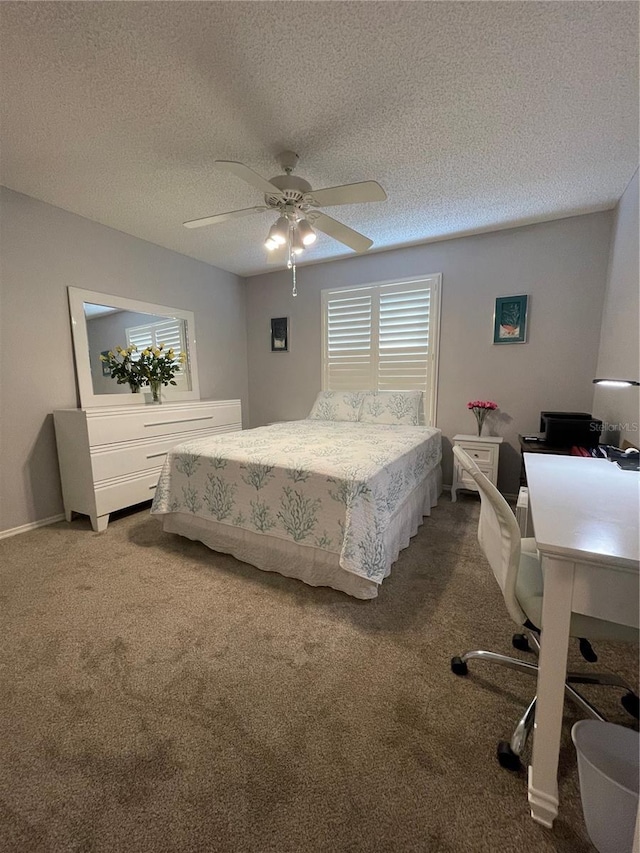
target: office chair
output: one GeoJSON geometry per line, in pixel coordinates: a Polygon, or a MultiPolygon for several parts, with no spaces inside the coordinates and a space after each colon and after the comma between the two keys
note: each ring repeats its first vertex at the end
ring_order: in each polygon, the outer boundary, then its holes
{"type": "MultiPolygon", "coordinates": [[[[459,463],[477,484],[481,500],[481,509],[478,530],[478,540],[500,587],[510,616],[527,633],[513,635],[513,646],[521,650],[539,652],[539,637],[542,621],[543,576],[534,538],[522,539],[515,516],[504,498],[463,449],[455,445],[453,451],[459,463]]],[[[573,613],[570,626],[570,636],[581,639],[581,651],[588,660],[597,659],[586,639],[638,643],[638,632],[635,628],[573,613]]],[[[619,687],[627,691],[621,701],[626,710],[638,719],[638,697],[628,683],[616,675],[607,673],[585,673],[569,672],[565,684],[566,695],[575,702],[588,717],[604,721],[602,714],[571,685],[576,684],[595,684],[619,687]]],[[[520,770],[520,758],[534,722],[536,700],[534,696],[516,727],[510,741],[499,741],[497,755],[500,765],[510,770],[520,770]]],[[[537,664],[489,651],[473,650],[451,659],[451,670],[458,675],[467,675],[467,662],[472,659],[490,661],[537,676],[537,664]]]]}

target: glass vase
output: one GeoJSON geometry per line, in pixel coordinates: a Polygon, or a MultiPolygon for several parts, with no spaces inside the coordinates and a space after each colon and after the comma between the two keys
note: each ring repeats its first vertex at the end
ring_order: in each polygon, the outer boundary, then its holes
{"type": "Polygon", "coordinates": [[[140,391],[140,387],[138,384],[132,383],[130,381],[129,386],[132,394],[133,393],[139,393],[140,391]]]}
{"type": "Polygon", "coordinates": [[[151,379],[149,382],[152,398],[152,404],[162,404],[161,393],[162,384],[161,380],[155,380],[151,379]]]}
{"type": "Polygon", "coordinates": [[[474,411],[477,422],[478,436],[481,436],[483,427],[488,411],[488,409],[478,409],[474,411]]]}

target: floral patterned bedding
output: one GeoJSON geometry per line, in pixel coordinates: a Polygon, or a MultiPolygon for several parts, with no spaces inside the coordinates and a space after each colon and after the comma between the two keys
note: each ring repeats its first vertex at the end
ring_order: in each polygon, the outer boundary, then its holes
{"type": "Polygon", "coordinates": [[[441,461],[441,432],[434,428],[361,423],[306,420],[279,424],[189,441],[174,447],[168,455],[160,477],[151,511],[155,514],[184,513],[336,553],[343,569],[381,584],[391,564],[384,547],[383,531],[402,503],[441,461]]]}

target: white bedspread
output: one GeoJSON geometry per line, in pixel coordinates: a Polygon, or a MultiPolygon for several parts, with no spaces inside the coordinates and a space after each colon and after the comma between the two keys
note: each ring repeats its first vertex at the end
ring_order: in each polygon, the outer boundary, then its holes
{"type": "Polygon", "coordinates": [[[305,420],[278,424],[186,442],[170,450],[161,474],[151,512],[156,514],[182,513],[336,553],[342,569],[380,584],[389,571],[393,556],[386,553],[383,533],[397,510],[441,460],[441,433],[435,428],[305,420]]]}

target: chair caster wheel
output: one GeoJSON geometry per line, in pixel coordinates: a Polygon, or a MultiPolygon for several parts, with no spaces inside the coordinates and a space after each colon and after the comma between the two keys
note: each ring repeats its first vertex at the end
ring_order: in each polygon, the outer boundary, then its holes
{"type": "Polygon", "coordinates": [[[579,641],[579,646],[580,652],[585,660],[591,663],[594,663],[598,661],[598,657],[594,650],[589,641],[581,637],[579,641]]]}
{"type": "Polygon", "coordinates": [[[621,704],[627,712],[637,720],[640,718],[640,701],[638,696],[634,692],[629,692],[621,698],[621,704]]]}
{"type": "Polygon", "coordinates": [[[499,741],[497,748],[497,758],[501,767],[512,772],[516,772],[522,769],[520,758],[512,749],[509,742],[503,741],[499,741]]]}
{"type": "Polygon", "coordinates": [[[512,646],[516,649],[525,652],[531,652],[532,650],[527,637],[525,634],[514,634],[512,638],[512,646]]]}
{"type": "Polygon", "coordinates": [[[468,675],[468,668],[466,663],[459,657],[453,657],[451,660],[451,669],[454,674],[459,675],[468,675]]]}

